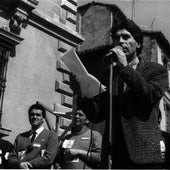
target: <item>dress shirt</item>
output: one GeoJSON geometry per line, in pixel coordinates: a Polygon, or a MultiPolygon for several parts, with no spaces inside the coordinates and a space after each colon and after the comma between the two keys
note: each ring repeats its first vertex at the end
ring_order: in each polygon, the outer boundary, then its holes
{"type": "MultiPolygon", "coordinates": [[[[38,136],[44,129],[44,127],[42,126],[35,131],[36,133],[36,138],[35,136],[34,141],[38,136]]],[[[31,133],[30,138],[31,139],[33,135],[33,130],[32,128],[30,135],[31,133]]]]}

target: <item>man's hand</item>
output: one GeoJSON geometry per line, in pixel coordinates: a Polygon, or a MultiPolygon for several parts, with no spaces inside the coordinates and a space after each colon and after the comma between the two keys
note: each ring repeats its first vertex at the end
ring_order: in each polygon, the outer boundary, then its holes
{"type": "Polygon", "coordinates": [[[21,162],[19,166],[21,170],[22,169],[29,169],[33,167],[29,162],[21,162]]]}
{"type": "Polygon", "coordinates": [[[123,51],[121,47],[120,49],[120,46],[117,46],[113,48],[109,51],[112,52],[115,54],[116,54],[117,60],[116,61],[117,65],[121,68],[127,66],[128,64],[126,55],[123,51]]]}
{"type": "Polygon", "coordinates": [[[87,154],[87,152],[83,150],[79,149],[67,149],[64,153],[68,155],[69,155],[69,157],[73,159],[83,155],[83,156],[87,154]]]}

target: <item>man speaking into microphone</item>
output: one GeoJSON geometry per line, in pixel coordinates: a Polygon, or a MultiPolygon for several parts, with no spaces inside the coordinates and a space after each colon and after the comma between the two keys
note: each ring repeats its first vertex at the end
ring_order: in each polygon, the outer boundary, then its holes
{"type": "MultiPolygon", "coordinates": [[[[102,157],[102,168],[104,169],[108,168],[108,162],[110,163],[112,168],[129,169],[133,168],[137,169],[154,168],[161,168],[164,161],[164,155],[162,149],[162,144],[164,141],[158,124],[159,102],[168,86],[168,74],[166,68],[156,63],[150,62],[141,62],[138,55],[141,53],[143,41],[143,35],[141,29],[131,20],[128,19],[118,24],[113,26],[112,30],[113,48],[109,50],[107,55],[104,57],[112,57],[114,62],[116,63],[113,68],[113,78],[112,109],[112,144],[109,143],[109,124],[110,120],[109,113],[110,104],[109,87],[109,80],[107,87],[108,90],[97,95],[91,98],[87,98],[82,95],[78,89],[78,83],[73,77],[71,80],[71,87],[75,92],[79,92],[77,102],[78,106],[83,110],[89,120],[96,123],[105,120],[105,129],[103,138],[102,157]],[[108,155],[111,155],[111,160],[108,161],[108,155]]],[[[104,74],[105,80],[106,78],[106,74],[104,74]]]]}

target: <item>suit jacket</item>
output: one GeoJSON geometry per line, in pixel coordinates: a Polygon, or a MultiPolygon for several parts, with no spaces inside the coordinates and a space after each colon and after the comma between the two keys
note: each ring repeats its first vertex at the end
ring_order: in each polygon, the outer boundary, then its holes
{"type": "MultiPolygon", "coordinates": [[[[139,164],[155,163],[159,163],[163,162],[163,161],[160,149],[160,141],[163,140],[158,124],[159,102],[168,86],[168,74],[166,68],[156,63],[148,62],[147,63],[141,62],[137,67],[135,71],[130,65],[123,68],[119,74],[117,65],[113,70],[113,93],[112,100],[113,98],[112,107],[112,125],[109,124],[110,117],[109,116],[109,92],[107,91],[98,95],[91,99],[83,98],[78,98],[78,104],[86,114],[89,120],[95,122],[99,122],[106,119],[105,130],[103,140],[102,163],[107,161],[106,159],[111,149],[113,162],[119,157],[127,156],[131,162],[139,164]],[[122,78],[126,84],[126,89],[120,97],[118,90],[118,77],[122,78]],[[112,146],[108,145],[109,139],[109,125],[112,126],[112,146]]],[[[110,82],[106,79],[106,74],[104,75],[106,82],[110,82]]],[[[106,168],[106,164],[102,167],[106,168]]]]}
{"type": "Polygon", "coordinates": [[[16,138],[14,144],[14,148],[10,154],[9,157],[9,163],[12,169],[13,168],[19,168],[19,164],[20,162],[24,162],[26,161],[31,163],[34,169],[39,168],[50,168],[52,164],[57,153],[58,145],[58,140],[57,136],[55,132],[44,129],[38,136],[31,145],[30,136],[31,131],[29,131],[19,134],[16,138]]]}

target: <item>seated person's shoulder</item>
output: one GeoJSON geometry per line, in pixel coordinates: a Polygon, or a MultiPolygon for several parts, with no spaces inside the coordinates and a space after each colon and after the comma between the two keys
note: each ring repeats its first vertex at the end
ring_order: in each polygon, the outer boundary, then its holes
{"type": "Polygon", "coordinates": [[[17,138],[21,138],[19,137],[23,138],[26,138],[30,136],[30,131],[26,131],[26,132],[19,133],[16,137],[17,138]]]}
{"type": "Polygon", "coordinates": [[[7,148],[11,148],[13,146],[11,142],[7,141],[8,140],[1,139],[1,146],[3,146],[7,148]]]}
{"type": "Polygon", "coordinates": [[[96,135],[101,136],[101,133],[99,131],[95,130],[93,130],[93,133],[96,135]]]}
{"type": "Polygon", "coordinates": [[[52,130],[50,130],[44,129],[46,134],[48,134],[48,135],[53,137],[56,138],[58,137],[56,132],[52,130]]]}

